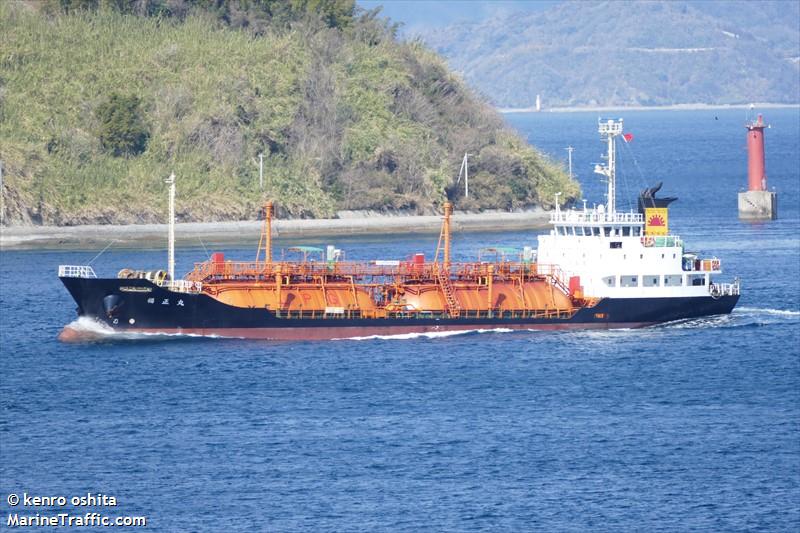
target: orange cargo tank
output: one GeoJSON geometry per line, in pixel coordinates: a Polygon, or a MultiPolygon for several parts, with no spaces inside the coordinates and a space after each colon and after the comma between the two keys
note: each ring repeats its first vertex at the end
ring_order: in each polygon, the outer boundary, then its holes
{"type": "Polygon", "coordinates": [[[228,284],[217,286],[214,295],[220,302],[238,307],[277,309],[291,311],[314,311],[323,312],[335,308],[351,310],[371,311],[375,309],[375,302],[367,291],[359,287],[346,286],[341,284],[329,285],[324,288],[319,285],[291,285],[278,287],[273,283],[263,286],[255,286],[244,284],[228,284]]]}

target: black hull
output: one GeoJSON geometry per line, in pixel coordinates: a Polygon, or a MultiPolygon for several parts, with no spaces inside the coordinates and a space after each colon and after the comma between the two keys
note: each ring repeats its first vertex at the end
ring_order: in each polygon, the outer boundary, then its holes
{"type": "Polygon", "coordinates": [[[598,329],[640,327],[678,320],[730,313],[738,301],[739,295],[663,298],[603,299],[594,306],[582,308],[569,316],[542,318],[501,316],[463,317],[457,318],[437,317],[349,318],[345,317],[285,318],[265,309],[235,307],[220,302],[206,295],[171,292],[145,280],[131,280],[63,277],[62,281],[78,305],[78,316],[92,318],[120,332],[180,333],[268,339],[319,339],[421,332],[503,328],[514,329],[570,329],[575,328],[598,329]]]}

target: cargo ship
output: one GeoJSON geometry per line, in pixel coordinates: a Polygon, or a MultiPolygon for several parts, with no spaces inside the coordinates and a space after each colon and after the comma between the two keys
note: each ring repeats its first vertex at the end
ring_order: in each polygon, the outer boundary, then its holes
{"type": "MultiPolygon", "coordinates": [[[[88,317],[111,331],[284,340],[304,339],[315,340],[399,334],[494,329],[520,330],[590,328],[638,328],[666,322],[731,313],[740,296],[739,280],[724,284],[714,279],[722,273],[721,260],[687,252],[681,238],[668,231],[669,204],[675,198],[655,198],[660,186],[641,192],[637,211],[621,212],[616,209],[615,184],[616,146],[624,132],[622,119],[599,121],[599,133],[608,146],[604,163],[594,169],[608,181],[607,202],[592,208],[560,209],[558,197],[550,217],[551,231],[538,237],[538,247],[526,246],[522,250],[494,247],[472,262],[451,261],[451,203],[445,202],[439,241],[431,261],[421,253],[405,258],[358,262],[346,261],[341,250],[295,247],[296,260],[274,259],[272,252],[273,203],[265,203],[263,228],[254,261],[232,261],[219,252],[199,263],[182,279],[175,279],[174,242],[175,175],[168,179],[170,199],[168,269],[144,272],[122,268],[116,277],[98,278],[90,265],[60,265],[59,277],[76,302],[78,317],[88,317]]],[[[81,334],[69,325],[61,333],[62,340],[78,339],[81,334]]]]}

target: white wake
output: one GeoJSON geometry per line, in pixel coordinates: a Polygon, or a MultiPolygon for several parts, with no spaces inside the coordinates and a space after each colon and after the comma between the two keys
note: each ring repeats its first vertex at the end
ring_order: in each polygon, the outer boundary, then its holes
{"type": "Polygon", "coordinates": [[[449,331],[427,332],[408,333],[387,335],[379,335],[359,336],[336,338],[331,340],[353,340],[357,341],[374,340],[407,340],[423,338],[433,339],[468,334],[499,333],[508,333],[516,330],[505,328],[493,328],[491,329],[476,329],[449,331]]]}
{"type": "Polygon", "coordinates": [[[763,308],[740,307],[735,310],[743,312],[757,314],[763,314],[779,316],[800,316],[800,311],[763,308]]]}
{"type": "Polygon", "coordinates": [[[178,338],[223,338],[218,335],[202,335],[193,333],[171,332],[136,332],[116,330],[105,324],[89,317],[80,317],[65,326],[59,335],[59,339],[66,342],[95,342],[125,340],[161,339],[178,338]]]}

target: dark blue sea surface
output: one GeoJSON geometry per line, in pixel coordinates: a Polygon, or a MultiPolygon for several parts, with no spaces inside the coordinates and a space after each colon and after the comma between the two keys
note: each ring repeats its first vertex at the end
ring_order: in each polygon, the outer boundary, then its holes
{"type": "MultiPolygon", "coordinates": [[[[663,194],[679,196],[669,220],[690,249],[720,257],[727,277],[740,276],[743,294],[734,314],[638,330],[575,332],[488,332],[320,342],[275,342],[179,337],[115,339],[77,346],[56,341],[60,328],[75,319],[74,304],[55,276],[59,264],[87,264],[99,251],[3,252],[0,273],[0,521],[6,529],[8,493],[70,496],[100,493],[117,497],[117,508],[67,508],[71,514],[146,515],[149,531],[473,531],[798,531],[800,520],[800,111],[767,109],[767,166],[770,185],[779,191],[779,220],[755,224],[737,220],[736,193],[746,182],[745,111],[627,112],[624,119],[635,140],[620,152],[625,171],[620,192],[631,195],[663,179],[663,194]]],[[[509,120],[556,159],[565,159],[567,144],[576,147],[574,166],[590,202],[602,202],[603,185],[590,171],[604,149],[596,134],[596,114],[586,113],[511,115],[509,120]]],[[[437,242],[430,235],[404,237],[318,240],[346,249],[349,259],[400,258],[417,251],[432,252],[437,242]]],[[[121,267],[164,267],[164,250],[133,251],[115,246],[92,262],[99,274],[114,275],[121,267]]],[[[454,255],[463,260],[490,244],[536,244],[532,233],[456,234],[454,255]]],[[[206,257],[197,243],[177,251],[179,271],[206,257]]],[[[258,235],[250,248],[225,249],[228,256],[251,259],[258,235]]],[[[57,514],[62,508],[16,508],[21,514],[57,514]]]]}

